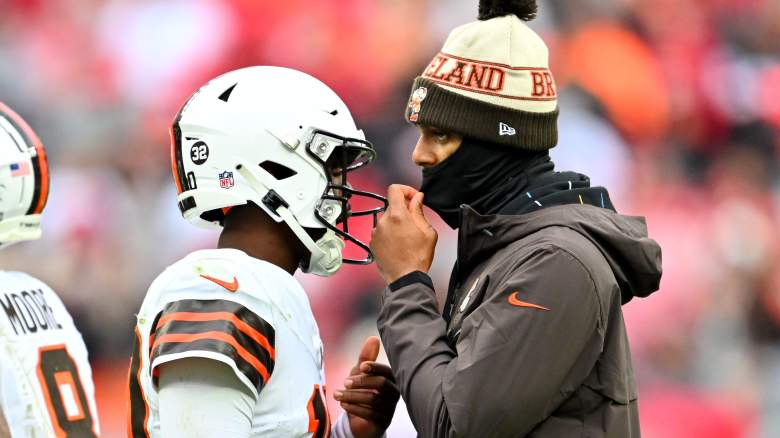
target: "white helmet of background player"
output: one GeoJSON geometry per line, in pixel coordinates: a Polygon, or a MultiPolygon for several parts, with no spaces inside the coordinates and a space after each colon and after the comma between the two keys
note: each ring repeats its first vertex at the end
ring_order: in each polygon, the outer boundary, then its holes
{"type": "Polygon", "coordinates": [[[374,259],[368,246],[349,234],[349,219],[354,216],[373,215],[374,221],[387,204],[384,198],[376,194],[356,190],[347,184],[347,173],[372,162],[376,155],[373,147],[357,127],[347,107],[333,91],[317,79],[298,71],[279,67],[257,66],[229,72],[209,82],[192,95],[179,112],[172,127],[172,168],[178,191],[179,208],[185,218],[196,225],[221,228],[227,208],[252,202],[263,209],[274,221],[286,223],[312,255],[301,266],[303,271],[325,276],[334,274],[343,263],[368,264],[374,259]],[[341,259],[345,241],[350,241],[366,252],[365,257],[357,260],[341,259]],[[357,196],[375,199],[377,207],[369,210],[352,211],[349,200],[357,196]]]}
{"type": "Polygon", "coordinates": [[[47,161],[41,141],[25,121],[0,101],[0,249],[19,241],[38,239],[41,235],[40,224],[40,215],[47,201],[49,189],[49,175],[47,161]]]}

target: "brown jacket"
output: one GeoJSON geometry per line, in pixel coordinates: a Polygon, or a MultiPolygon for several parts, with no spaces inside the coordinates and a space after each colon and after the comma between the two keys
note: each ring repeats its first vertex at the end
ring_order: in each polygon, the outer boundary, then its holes
{"type": "Polygon", "coordinates": [[[646,296],[658,289],[661,273],[661,251],[657,243],[648,238],[644,218],[622,216],[611,211],[587,205],[561,205],[518,216],[481,216],[464,205],[458,248],[459,272],[463,273],[446,319],[438,314],[432,283],[427,275],[417,271],[400,279],[385,289],[378,325],[381,337],[415,427],[421,437],[640,437],[636,388],[621,306],[634,296],[646,296]]]}

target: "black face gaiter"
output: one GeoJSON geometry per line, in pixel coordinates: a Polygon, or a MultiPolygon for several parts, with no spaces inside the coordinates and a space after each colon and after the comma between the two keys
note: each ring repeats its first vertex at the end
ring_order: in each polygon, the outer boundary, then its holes
{"type": "Polygon", "coordinates": [[[451,228],[456,229],[460,226],[460,206],[465,203],[481,214],[494,214],[499,212],[502,207],[521,194],[530,179],[537,175],[552,171],[554,166],[547,151],[537,152],[525,151],[503,146],[497,146],[474,139],[464,138],[463,143],[453,154],[440,164],[422,170],[423,179],[420,190],[425,194],[424,204],[435,211],[451,228]]]}

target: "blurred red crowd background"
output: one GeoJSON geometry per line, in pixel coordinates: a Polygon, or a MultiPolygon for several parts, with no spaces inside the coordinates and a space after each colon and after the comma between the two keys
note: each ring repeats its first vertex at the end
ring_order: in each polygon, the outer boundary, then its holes
{"type": "MultiPolygon", "coordinates": [[[[639,384],[643,437],[780,437],[780,238],[778,234],[780,119],[780,1],[768,0],[540,0],[540,16],[532,25],[546,39],[561,96],[560,143],[551,153],[559,169],[581,171],[610,190],[619,212],[647,216],[650,232],[664,247],[664,275],[659,293],[625,306],[639,384]]],[[[103,437],[125,435],[125,383],[134,315],[151,280],[168,265],[192,250],[215,245],[216,234],[195,229],[179,218],[168,163],[168,125],[184,99],[209,78],[237,67],[264,64],[297,68],[320,78],[340,94],[380,153],[376,166],[360,172],[360,184],[381,193],[390,181],[418,185],[419,173],[409,158],[417,133],[401,118],[412,80],[425,66],[454,26],[476,19],[475,0],[2,0],[0,19],[0,98],[21,113],[39,132],[51,158],[52,193],[44,218],[44,239],[0,253],[0,267],[27,271],[47,281],[61,294],[86,338],[94,367],[103,437]]],[[[373,332],[381,281],[374,268],[347,267],[333,279],[298,276],[309,292],[325,343],[330,388],[338,388],[364,337],[373,332]]],[[[437,287],[445,288],[455,249],[454,233],[434,219],[442,235],[433,274],[437,287]]],[[[390,437],[415,436],[402,407],[390,437]]],[[[331,399],[331,415],[339,413],[331,399]]]]}

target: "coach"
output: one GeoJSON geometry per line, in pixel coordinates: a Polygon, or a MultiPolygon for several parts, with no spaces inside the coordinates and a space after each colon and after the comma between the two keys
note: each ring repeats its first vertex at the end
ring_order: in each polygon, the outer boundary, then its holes
{"type": "Polygon", "coordinates": [[[375,229],[372,244],[381,274],[387,283],[377,326],[415,427],[421,437],[639,437],[637,393],[621,306],[636,296],[645,297],[657,289],[661,275],[661,250],[647,235],[644,219],[617,214],[604,187],[591,187],[587,176],[571,172],[556,172],[547,151],[557,144],[557,94],[544,42],[525,23],[537,13],[535,1],[481,1],[479,21],[456,28],[413,87],[405,117],[422,132],[411,159],[422,168],[423,182],[420,191],[399,185],[389,187],[389,208],[375,229]],[[441,315],[428,271],[433,257],[437,236],[423,215],[423,203],[435,211],[450,227],[459,229],[457,259],[441,315]]]}

